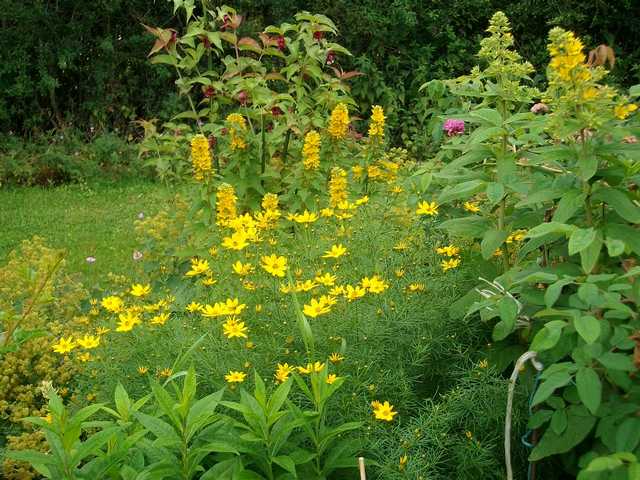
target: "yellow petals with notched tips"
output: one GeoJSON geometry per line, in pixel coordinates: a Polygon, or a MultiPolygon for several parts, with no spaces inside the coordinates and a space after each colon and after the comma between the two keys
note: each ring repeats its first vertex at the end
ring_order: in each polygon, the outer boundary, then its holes
{"type": "Polygon", "coordinates": [[[151,293],[151,286],[148,284],[145,285],[141,284],[134,284],[131,286],[130,293],[131,295],[137,297],[142,297],[147,295],[151,293]]]}
{"type": "Polygon", "coordinates": [[[383,293],[389,286],[382,278],[377,275],[373,275],[371,278],[367,277],[363,278],[361,282],[361,286],[368,291],[375,294],[383,293]]]}
{"type": "Polygon", "coordinates": [[[319,299],[312,298],[309,304],[305,304],[303,307],[303,313],[308,316],[314,318],[331,312],[331,297],[324,296],[319,299]]]}
{"type": "Polygon", "coordinates": [[[441,265],[443,272],[445,272],[451,269],[455,269],[459,266],[461,262],[460,258],[452,258],[448,260],[442,260],[441,265]]]}
{"type": "Polygon", "coordinates": [[[254,271],[254,267],[249,263],[243,263],[239,261],[236,261],[232,266],[233,272],[237,274],[237,275],[244,276],[248,275],[254,271]]]}
{"type": "Polygon", "coordinates": [[[194,257],[191,261],[191,267],[189,271],[184,275],[189,277],[201,275],[206,274],[210,271],[209,264],[207,260],[201,260],[194,257]]]}
{"type": "Polygon", "coordinates": [[[61,338],[54,344],[52,346],[53,351],[57,353],[64,354],[72,351],[77,345],[71,336],[67,338],[61,338]]]}
{"type": "Polygon", "coordinates": [[[290,214],[287,218],[297,223],[304,224],[308,224],[317,221],[319,217],[318,214],[310,212],[306,210],[301,214],[290,214]]]}
{"type": "Polygon", "coordinates": [[[376,401],[371,402],[373,410],[374,417],[379,420],[388,421],[392,421],[397,412],[393,410],[394,407],[387,400],[383,403],[376,401]]]}
{"type": "Polygon", "coordinates": [[[331,275],[330,273],[326,273],[322,275],[317,275],[314,280],[316,282],[324,286],[330,287],[334,285],[337,278],[336,275],[331,275]]]}
{"type": "Polygon", "coordinates": [[[100,343],[100,337],[91,335],[84,335],[84,337],[77,339],[77,345],[85,349],[92,349],[98,347],[100,343]]]}
{"type": "Polygon", "coordinates": [[[317,373],[321,372],[324,368],[326,364],[321,362],[317,361],[316,362],[307,364],[306,367],[301,366],[297,367],[298,372],[302,374],[306,374],[317,373]]]}
{"type": "Polygon", "coordinates": [[[290,375],[294,371],[295,367],[291,366],[287,363],[282,364],[278,363],[276,371],[274,375],[276,382],[280,383],[284,383],[288,379],[290,375]]]}
{"type": "Polygon", "coordinates": [[[224,377],[227,383],[243,383],[246,378],[247,374],[243,372],[239,371],[229,371],[224,377]]]}
{"type": "Polygon", "coordinates": [[[245,323],[240,321],[237,318],[233,317],[227,320],[223,325],[223,335],[230,339],[233,338],[248,338],[247,333],[248,329],[245,325],[245,323]]]}
{"type": "Polygon", "coordinates": [[[449,246],[441,247],[437,248],[436,251],[438,254],[450,257],[458,256],[460,252],[460,248],[452,245],[447,245],[449,246]]]}
{"type": "Polygon", "coordinates": [[[101,302],[102,307],[108,311],[114,313],[118,313],[122,311],[124,307],[124,301],[120,297],[116,296],[109,296],[102,299],[101,302]]]}
{"type": "Polygon", "coordinates": [[[341,244],[336,244],[338,245],[333,245],[329,250],[325,251],[324,256],[323,254],[322,258],[331,258],[336,259],[346,254],[347,253],[347,249],[341,244]]]}
{"type": "Polygon", "coordinates": [[[438,214],[438,205],[435,201],[433,202],[423,201],[419,202],[416,210],[416,214],[421,215],[434,216],[438,214]]]}
{"type": "Polygon", "coordinates": [[[141,320],[138,314],[131,311],[128,311],[123,313],[119,314],[119,319],[118,324],[116,330],[118,332],[125,332],[132,331],[133,327],[141,323],[141,320]]]}
{"type": "Polygon", "coordinates": [[[358,286],[346,285],[344,295],[346,299],[350,302],[357,299],[365,296],[366,292],[365,288],[358,286]]]}
{"type": "Polygon", "coordinates": [[[284,277],[287,269],[287,258],[273,254],[268,256],[262,256],[261,259],[262,262],[261,267],[266,271],[274,276],[280,277],[284,277]]]}
{"type": "Polygon", "coordinates": [[[170,317],[170,313],[164,313],[156,315],[149,321],[153,325],[164,325],[169,318],[170,317]]]}

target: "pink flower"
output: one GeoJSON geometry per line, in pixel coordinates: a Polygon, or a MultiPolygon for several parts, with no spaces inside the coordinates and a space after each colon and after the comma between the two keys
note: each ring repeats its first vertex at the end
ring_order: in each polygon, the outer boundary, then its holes
{"type": "Polygon", "coordinates": [[[449,137],[456,135],[464,134],[465,129],[465,123],[463,120],[453,119],[447,119],[443,125],[443,129],[449,137]]]}

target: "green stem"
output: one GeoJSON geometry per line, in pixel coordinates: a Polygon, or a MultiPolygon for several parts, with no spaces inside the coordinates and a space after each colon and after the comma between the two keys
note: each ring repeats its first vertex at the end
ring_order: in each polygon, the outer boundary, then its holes
{"type": "Polygon", "coordinates": [[[291,129],[287,129],[285,136],[284,144],[283,148],[282,159],[283,164],[286,164],[286,160],[288,155],[288,151],[291,135],[291,129]]]}
{"type": "Polygon", "coordinates": [[[266,167],[266,143],[265,120],[265,116],[263,112],[261,115],[261,174],[264,175],[266,167]]]}

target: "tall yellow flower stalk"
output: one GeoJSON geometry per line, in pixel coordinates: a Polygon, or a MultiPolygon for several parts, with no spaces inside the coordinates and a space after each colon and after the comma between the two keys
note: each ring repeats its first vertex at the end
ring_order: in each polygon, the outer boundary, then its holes
{"type": "Polygon", "coordinates": [[[343,202],[347,202],[347,175],[344,169],[338,167],[334,167],[331,172],[331,177],[329,183],[329,203],[332,208],[336,208],[343,202]]]}
{"type": "Polygon", "coordinates": [[[328,132],[331,137],[335,139],[344,139],[347,135],[349,124],[349,115],[347,105],[341,102],[333,110],[330,117],[328,129],[328,132]]]}
{"type": "Polygon", "coordinates": [[[246,129],[246,121],[242,115],[235,113],[227,115],[226,121],[229,126],[229,132],[231,140],[230,143],[230,147],[232,151],[240,150],[244,150],[247,146],[244,136],[246,129]]]}
{"type": "Polygon", "coordinates": [[[320,153],[321,139],[320,135],[317,131],[313,130],[306,134],[302,153],[304,169],[307,170],[318,170],[320,163],[320,153]]]}
{"type": "Polygon", "coordinates": [[[371,139],[377,139],[382,141],[384,137],[385,124],[385,120],[384,111],[382,107],[378,105],[374,105],[372,108],[371,122],[369,127],[368,134],[371,139]]]}
{"type": "Polygon", "coordinates": [[[216,214],[217,224],[224,225],[237,217],[237,211],[236,204],[237,198],[234,187],[226,183],[221,183],[218,188],[216,195],[216,214]]]}
{"type": "Polygon", "coordinates": [[[213,170],[212,165],[212,159],[207,138],[201,134],[196,134],[191,141],[191,153],[194,178],[198,181],[203,181],[207,176],[211,174],[213,170]]]}
{"type": "Polygon", "coordinates": [[[584,64],[585,56],[583,52],[584,47],[581,41],[571,32],[556,28],[550,32],[551,43],[548,47],[551,57],[549,65],[550,71],[564,81],[579,80],[588,80],[590,77],[588,69],[584,64]]]}
{"type": "Polygon", "coordinates": [[[279,204],[279,199],[277,194],[271,193],[266,193],[263,197],[261,204],[262,208],[266,211],[273,210],[278,210],[279,204]]]}

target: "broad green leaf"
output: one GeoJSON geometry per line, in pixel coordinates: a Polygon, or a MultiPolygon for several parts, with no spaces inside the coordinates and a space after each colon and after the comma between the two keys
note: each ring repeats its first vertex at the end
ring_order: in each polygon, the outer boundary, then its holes
{"type": "Polygon", "coordinates": [[[640,207],[636,206],[629,197],[628,194],[616,188],[610,187],[605,187],[596,191],[592,196],[593,200],[604,202],[613,208],[619,216],[632,223],[640,223],[640,207]]]}
{"type": "Polygon", "coordinates": [[[626,354],[622,353],[606,352],[598,358],[598,361],[604,366],[609,369],[613,370],[630,371],[634,371],[635,367],[633,363],[631,355],[626,354]]]}
{"type": "Polygon", "coordinates": [[[548,399],[556,389],[564,386],[570,383],[571,377],[570,373],[566,371],[559,371],[550,375],[541,382],[532,400],[532,406],[538,405],[548,399]]]}
{"type": "Polygon", "coordinates": [[[623,254],[625,250],[625,243],[621,240],[616,239],[608,237],[604,240],[607,247],[608,254],[610,257],[614,257],[619,256],[623,254]]]}
{"type": "Polygon", "coordinates": [[[489,221],[483,217],[471,215],[473,216],[463,217],[445,221],[438,225],[438,228],[445,230],[451,235],[456,237],[471,238],[481,238],[488,227],[489,229],[489,221]]]}
{"type": "Polygon", "coordinates": [[[634,417],[626,418],[618,428],[616,434],[616,449],[621,452],[633,452],[640,442],[640,418],[634,417]]]}
{"type": "Polygon", "coordinates": [[[494,109],[484,108],[482,109],[474,110],[467,115],[467,118],[478,123],[482,123],[487,124],[494,127],[498,127],[502,125],[503,119],[499,112],[494,109]]]}
{"type": "Polygon", "coordinates": [[[492,229],[486,231],[482,240],[481,245],[481,252],[484,259],[488,259],[492,257],[494,252],[502,245],[510,233],[503,230],[492,229]]]}
{"type": "Polygon", "coordinates": [[[556,302],[560,296],[562,289],[566,286],[574,283],[574,278],[570,277],[565,278],[561,279],[549,286],[547,288],[544,295],[545,304],[547,308],[551,308],[556,302]]]}
{"type": "Polygon", "coordinates": [[[588,153],[585,157],[580,159],[578,163],[578,167],[580,178],[584,181],[588,180],[594,176],[598,169],[599,164],[598,157],[592,153],[588,153]]]}
{"type": "Polygon", "coordinates": [[[594,416],[600,405],[602,394],[602,384],[599,375],[592,368],[586,367],[581,367],[576,374],[576,385],[579,397],[582,402],[594,416]]]}
{"type": "Polygon", "coordinates": [[[598,261],[601,249],[602,249],[603,241],[602,233],[598,230],[594,239],[585,249],[580,252],[581,262],[582,267],[584,272],[588,274],[593,270],[598,261]]]}
{"type": "Polygon", "coordinates": [[[568,421],[567,416],[565,409],[559,409],[554,412],[551,418],[551,421],[549,426],[555,433],[559,435],[563,433],[567,426],[568,421]]]}
{"type": "Polygon", "coordinates": [[[561,336],[562,330],[567,323],[561,320],[554,320],[546,323],[544,326],[535,336],[530,346],[530,350],[540,352],[553,348],[557,343],[561,336]]]}
{"type": "Polygon", "coordinates": [[[468,198],[481,190],[485,187],[485,182],[477,179],[459,183],[452,186],[445,187],[438,197],[438,204],[446,203],[455,200],[468,198]]]}
{"type": "Polygon", "coordinates": [[[596,236],[596,232],[592,227],[587,229],[577,229],[573,231],[569,239],[568,248],[569,254],[573,255],[580,252],[588,247],[594,240],[596,236]]]}
{"type": "Polygon", "coordinates": [[[547,429],[539,442],[535,447],[529,457],[529,461],[537,461],[552,455],[568,452],[581,442],[589,434],[596,422],[596,417],[592,416],[583,406],[572,405],[567,408],[568,420],[567,427],[561,435],[556,434],[552,429],[547,429]]]}
{"type": "Polygon", "coordinates": [[[564,194],[562,190],[548,189],[542,189],[531,194],[516,204],[514,208],[521,208],[525,206],[548,202],[560,197],[564,194]]]}
{"type": "Polygon", "coordinates": [[[547,223],[543,223],[534,227],[528,231],[526,237],[529,238],[535,238],[550,234],[555,233],[566,235],[570,235],[576,228],[575,226],[562,223],[554,222],[549,222],[547,223]]]}
{"type": "Polygon", "coordinates": [[[287,471],[294,475],[295,478],[297,478],[295,462],[288,456],[277,456],[272,458],[273,462],[283,468],[287,471]]]}
{"type": "Polygon", "coordinates": [[[505,193],[505,189],[503,184],[495,182],[487,183],[486,192],[487,198],[490,204],[494,205],[501,201],[505,193]]]}
{"type": "Polygon", "coordinates": [[[558,203],[556,210],[552,218],[553,222],[565,223],[572,218],[579,209],[583,207],[586,196],[585,194],[578,190],[571,190],[564,194],[558,203]]]}
{"type": "Polygon", "coordinates": [[[600,327],[600,323],[595,317],[588,315],[584,316],[581,316],[574,319],[574,326],[576,330],[586,343],[591,344],[597,340],[600,334],[601,329],[600,327]]]}

